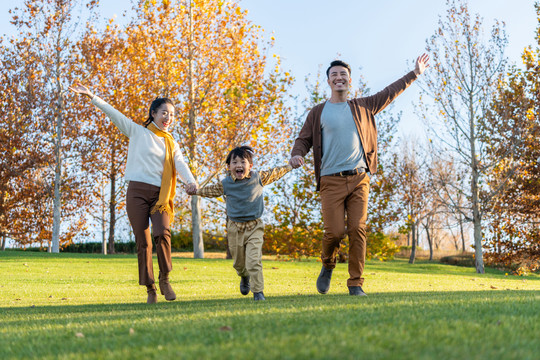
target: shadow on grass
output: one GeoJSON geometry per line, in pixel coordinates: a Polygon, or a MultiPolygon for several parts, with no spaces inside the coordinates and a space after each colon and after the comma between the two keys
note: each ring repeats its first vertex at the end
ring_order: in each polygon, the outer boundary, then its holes
{"type": "MultiPolygon", "coordinates": [[[[540,290],[487,290],[483,291],[449,291],[413,292],[393,292],[371,293],[366,297],[354,297],[347,294],[333,294],[321,295],[317,294],[274,296],[267,296],[267,300],[263,302],[255,302],[251,297],[196,300],[178,300],[169,302],[163,301],[153,305],[142,303],[87,304],[81,305],[56,305],[21,307],[0,307],[1,317],[4,325],[10,322],[7,318],[22,315],[28,316],[42,314],[52,315],[57,314],[63,315],[68,314],[84,314],[87,318],[104,311],[108,313],[107,319],[119,319],[127,313],[142,311],[153,316],[174,311],[187,315],[226,309],[241,312],[251,310],[288,308],[299,305],[309,308],[313,306],[323,306],[340,308],[349,305],[361,307],[367,306],[376,308],[382,306],[411,306],[432,304],[436,305],[441,302],[464,301],[484,301],[495,302],[512,299],[517,303],[522,299],[540,298],[540,290]]],[[[18,324],[35,322],[31,317],[18,324]]]]}
{"type": "MultiPolygon", "coordinates": [[[[449,343],[454,350],[456,343],[467,341],[473,346],[496,340],[480,336],[470,341],[470,335],[474,330],[483,329],[481,334],[494,329],[507,339],[513,331],[529,346],[515,349],[507,343],[506,347],[522,358],[534,353],[540,318],[537,305],[540,298],[540,291],[503,290],[493,291],[373,293],[363,298],[340,294],[322,295],[269,296],[266,302],[254,302],[251,297],[240,298],[163,302],[155,305],[137,304],[105,304],[26,307],[22,308],[0,308],[2,343],[0,354],[1,359],[27,357],[76,358],[80,356],[95,358],[164,358],[177,355],[182,358],[252,358],[255,352],[263,359],[282,358],[283,351],[291,352],[287,358],[356,358],[356,351],[361,351],[369,358],[410,358],[406,350],[412,347],[417,354],[421,346],[430,347],[421,340],[428,337],[430,343],[449,343]],[[324,331],[324,342],[342,348],[345,353],[337,354],[334,349],[321,348],[321,331],[324,331]]],[[[456,358],[467,355],[454,351],[456,358]]],[[[491,350],[487,349],[481,355],[489,356],[491,350]]]]}

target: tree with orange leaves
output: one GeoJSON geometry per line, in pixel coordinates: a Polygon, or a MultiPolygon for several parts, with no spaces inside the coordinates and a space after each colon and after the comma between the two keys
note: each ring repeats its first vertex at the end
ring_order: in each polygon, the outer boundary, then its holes
{"type": "MultiPolygon", "coordinates": [[[[485,141],[489,144],[488,153],[491,158],[502,158],[498,165],[492,168],[488,183],[491,189],[496,189],[508,179],[510,169],[510,181],[502,190],[488,213],[489,227],[487,234],[488,261],[510,267],[522,264],[525,270],[540,270],[540,264],[540,145],[538,141],[540,134],[540,23],[536,31],[536,49],[531,46],[524,49],[522,56],[523,62],[523,70],[514,66],[509,70],[506,78],[500,82],[496,97],[492,104],[490,112],[482,129],[485,141]]],[[[540,20],[540,1],[534,5],[540,20]]]]}
{"type": "MultiPolygon", "coordinates": [[[[279,57],[273,70],[268,69],[267,50],[273,43],[263,41],[263,30],[246,19],[247,11],[242,10],[237,3],[214,0],[169,0],[140,2],[136,5],[134,19],[125,30],[128,56],[131,60],[130,75],[138,80],[138,85],[131,90],[142,96],[168,96],[174,99],[177,105],[178,123],[172,131],[180,140],[183,152],[187,155],[192,172],[202,183],[206,183],[222,170],[223,160],[232,147],[243,144],[257,148],[268,159],[280,150],[274,145],[281,142],[289,135],[287,109],[285,102],[286,91],[293,78],[279,69],[279,57]]],[[[195,258],[204,257],[204,250],[202,239],[202,216],[199,196],[191,197],[191,217],[195,258]]]]}
{"type": "Polygon", "coordinates": [[[17,50],[17,72],[31,67],[32,71],[27,77],[19,77],[19,86],[27,89],[30,100],[18,103],[27,115],[26,120],[31,126],[13,131],[9,136],[20,136],[26,140],[26,149],[35,149],[41,162],[30,170],[34,177],[28,177],[29,174],[19,174],[20,188],[32,189],[32,199],[18,209],[34,210],[33,216],[17,220],[23,230],[25,240],[19,242],[49,241],[49,251],[58,252],[62,242],[69,242],[74,235],[84,230],[86,201],[87,197],[76,169],[72,164],[77,161],[77,122],[65,120],[70,118],[70,110],[65,106],[64,95],[72,70],[71,56],[74,50],[71,38],[76,31],[77,25],[81,19],[73,16],[74,10],[83,6],[92,9],[98,1],[38,0],[40,1],[24,1],[23,8],[14,10],[12,23],[16,26],[18,33],[11,41],[10,47],[17,50]],[[61,226],[62,220],[66,220],[66,226],[61,226]],[[52,218],[44,215],[53,213],[52,218]]]}

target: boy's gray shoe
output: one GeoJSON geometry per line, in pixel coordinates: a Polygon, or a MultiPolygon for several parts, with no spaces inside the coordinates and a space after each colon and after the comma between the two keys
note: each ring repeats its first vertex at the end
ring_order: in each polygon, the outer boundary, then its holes
{"type": "Polygon", "coordinates": [[[255,292],[254,295],[254,301],[265,300],[266,300],[262,291],[260,292],[255,292]]]}
{"type": "Polygon", "coordinates": [[[323,266],[325,265],[323,265],[319,276],[316,283],[316,286],[319,293],[324,294],[328,293],[330,285],[333,269],[328,269],[323,266]]]}
{"type": "Polygon", "coordinates": [[[250,289],[250,277],[248,276],[243,276],[241,277],[240,286],[240,291],[242,295],[246,295],[249,293],[250,289]]]}
{"type": "Polygon", "coordinates": [[[363,290],[361,286],[349,286],[349,294],[355,296],[367,296],[367,295],[363,290]]]}

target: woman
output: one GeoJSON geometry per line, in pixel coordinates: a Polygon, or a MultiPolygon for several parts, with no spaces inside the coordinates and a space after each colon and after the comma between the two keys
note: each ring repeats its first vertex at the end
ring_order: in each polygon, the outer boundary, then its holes
{"type": "Polygon", "coordinates": [[[159,98],[153,101],[150,107],[148,118],[142,126],[134,122],[95,95],[86,87],[78,83],[69,89],[90,98],[92,103],[106,114],[120,131],[129,138],[129,143],[125,177],[128,182],[126,209],[136,240],[138,258],[139,284],[147,287],[147,303],[157,303],[157,297],[152,264],[152,240],[149,227],[149,218],[152,223],[152,232],[156,246],[159,269],[159,285],[161,294],[169,301],[176,300],[176,295],[169,282],[169,274],[172,269],[170,223],[174,217],[174,207],[173,203],[176,190],[176,178],[177,172],[183,182],[187,184],[187,190],[191,191],[197,188],[196,182],[184,160],[178,144],[167,130],[174,120],[174,105],[169,98],[159,98]]]}

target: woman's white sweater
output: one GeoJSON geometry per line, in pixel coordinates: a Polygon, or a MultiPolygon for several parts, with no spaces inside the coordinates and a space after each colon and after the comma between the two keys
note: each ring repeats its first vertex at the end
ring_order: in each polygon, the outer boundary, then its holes
{"type": "MultiPolygon", "coordinates": [[[[92,99],[92,103],[106,114],[120,131],[129,138],[129,143],[125,177],[126,181],[136,181],[154,185],[160,187],[164,164],[166,148],[164,139],[156,135],[150,130],[136,123],[125,116],[102,99],[95,95],[92,99]]],[[[196,182],[181,153],[178,143],[174,141],[174,160],[176,170],[180,177],[181,181],[187,184],[196,182]]]]}

